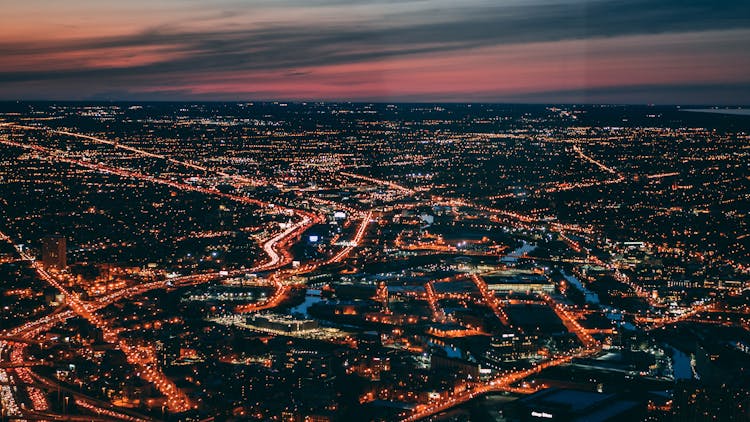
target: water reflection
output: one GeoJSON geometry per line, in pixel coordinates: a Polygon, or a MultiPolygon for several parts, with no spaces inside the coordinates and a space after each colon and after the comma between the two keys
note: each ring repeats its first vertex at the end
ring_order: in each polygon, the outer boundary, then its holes
{"type": "Polygon", "coordinates": [[[305,318],[309,318],[308,309],[314,304],[322,301],[321,295],[321,291],[316,289],[307,289],[304,302],[297,306],[290,309],[290,314],[300,314],[305,318]]]}

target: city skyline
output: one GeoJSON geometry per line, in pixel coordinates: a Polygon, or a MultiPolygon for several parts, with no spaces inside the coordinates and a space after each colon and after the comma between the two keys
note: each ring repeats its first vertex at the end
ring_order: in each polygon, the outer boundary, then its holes
{"type": "Polygon", "coordinates": [[[0,21],[0,421],[155,422],[581,422],[750,422],[750,1],[680,0],[115,0],[28,0],[3,5],[0,21]]]}
{"type": "Polygon", "coordinates": [[[475,1],[457,3],[446,1],[373,2],[339,1],[223,1],[210,3],[177,1],[144,2],[50,2],[37,0],[5,6],[2,22],[0,49],[0,100],[201,100],[234,101],[286,100],[313,101],[597,103],[744,105],[750,103],[750,58],[746,53],[750,38],[750,7],[746,2],[672,1],[654,3],[641,0],[618,1],[475,1]]]}
{"type": "Polygon", "coordinates": [[[478,421],[537,422],[542,419],[671,422],[677,420],[746,421],[750,413],[750,202],[748,149],[750,118],[739,110],[687,110],[677,106],[307,103],[164,103],[0,102],[0,371],[0,413],[19,420],[193,421],[211,418],[234,421],[478,421]]]}

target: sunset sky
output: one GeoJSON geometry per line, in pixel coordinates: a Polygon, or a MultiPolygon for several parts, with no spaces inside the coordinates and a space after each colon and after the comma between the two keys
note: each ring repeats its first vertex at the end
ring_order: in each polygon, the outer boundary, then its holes
{"type": "Polygon", "coordinates": [[[126,1],[26,0],[5,2],[0,15],[0,99],[115,100],[307,100],[654,103],[699,104],[750,104],[750,1],[688,0],[271,0],[130,0],[126,1]]]}

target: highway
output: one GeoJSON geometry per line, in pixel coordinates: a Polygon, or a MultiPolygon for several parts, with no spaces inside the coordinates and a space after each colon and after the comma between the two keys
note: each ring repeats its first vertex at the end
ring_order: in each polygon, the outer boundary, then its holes
{"type": "MultiPolygon", "coordinates": [[[[53,326],[75,315],[81,316],[103,331],[105,340],[117,346],[125,355],[140,377],[154,385],[167,400],[167,407],[177,414],[197,406],[158,367],[153,346],[129,343],[96,312],[113,303],[140,295],[154,289],[174,288],[204,283],[251,272],[268,273],[267,282],[275,290],[266,300],[236,307],[236,313],[246,313],[275,308],[285,301],[295,286],[294,277],[312,272],[324,266],[342,263],[361,245],[373,218],[373,211],[362,212],[319,198],[311,198],[310,202],[347,210],[359,223],[351,240],[340,250],[327,259],[308,263],[298,268],[287,268],[294,258],[290,248],[308,228],[325,220],[318,214],[298,209],[290,209],[299,219],[267,239],[260,245],[267,258],[251,268],[182,276],[129,287],[100,297],[93,301],[83,301],[24,250],[16,248],[22,259],[29,261],[43,280],[64,294],[69,309],[57,312],[3,333],[0,339],[0,350],[10,350],[11,362],[0,362],[0,400],[10,414],[20,417],[24,416],[10,385],[7,369],[11,368],[18,372],[34,402],[35,415],[46,415],[49,406],[43,396],[35,392],[39,383],[28,366],[37,363],[24,360],[25,341],[31,341],[53,326]]],[[[568,363],[576,357],[593,356],[601,351],[602,345],[579,322],[575,309],[558,302],[554,296],[542,294],[541,299],[554,311],[568,331],[576,336],[582,345],[579,349],[553,356],[526,370],[502,373],[485,382],[466,382],[453,391],[459,391],[417,408],[403,420],[414,421],[434,415],[486,393],[496,391],[523,391],[514,384],[549,367],[568,363]]],[[[556,231],[572,250],[586,253],[588,262],[612,270],[617,280],[630,285],[637,295],[653,303],[647,294],[615,267],[592,255],[583,242],[590,241],[585,236],[594,232],[589,228],[552,222],[510,211],[497,209],[467,200],[437,197],[431,198],[432,203],[483,211],[502,221],[509,221],[514,228],[536,230],[546,228],[556,231]],[[568,232],[579,233],[584,240],[575,240],[568,232]]],[[[41,159],[65,163],[112,175],[163,185],[185,192],[196,192],[266,209],[272,207],[271,203],[253,198],[222,192],[215,188],[179,182],[133,170],[71,157],[69,152],[0,138],[0,144],[31,151],[41,159]]],[[[212,173],[239,184],[259,183],[253,179],[229,174],[226,170],[214,169],[97,137],[33,126],[9,125],[24,130],[43,130],[107,145],[146,157],[159,159],[205,173],[212,173]]],[[[499,301],[479,274],[471,274],[471,278],[481,294],[481,303],[487,306],[504,325],[509,325],[509,318],[499,301]]],[[[99,403],[79,394],[75,400],[95,414],[122,420],[136,420],[134,416],[121,413],[106,403],[99,403]]],[[[338,172],[342,176],[376,184],[409,196],[416,196],[420,191],[393,182],[348,172],[338,172]]],[[[653,329],[675,322],[690,319],[700,312],[711,308],[709,303],[674,317],[639,319],[640,323],[653,329]]],[[[615,169],[586,154],[577,144],[572,149],[584,160],[617,178],[595,183],[616,183],[625,178],[615,169]]],[[[444,322],[447,316],[439,306],[433,283],[426,284],[426,296],[435,321],[444,322]]],[[[11,242],[10,236],[0,233],[0,240],[11,242]]]]}
{"type": "Polygon", "coordinates": [[[339,252],[328,260],[322,265],[324,265],[341,262],[344,259],[358,246],[359,246],[363,238],[372,219],[372,211],[368,211],[363,217],[362,215],[362,220],[353,239],[350,241],[350,245],[345,247],[339,252]]]}
{"type": "Polygon", "coordinates": [[[166,397],[168,408],[175,412],[183,412],[193,407],[186,394],[178,389],[173,382],[166,377],[156,366],[154,361],[145,355],[142,348],[132,345],[124,339],[119,338],[119,331],[110,327],[108,322],[94,313],[96,309],[92,308],[64,286],[52,275],[33,257],[28,254],[19,247],[17,251],[21,257],[31,262],[39,277],[64,295],[66,303],[74,313],[86,319],[93,325],[101,330],[105,341],[116,344],[119,349],[125,354],[128,362],[136,368],[137,375],[154,385],[160,393],[166,397]]]}
{"type": "MultiPolygon", "coordinates": [[[[372,218],[372,213],[371,211],[364,215],[355,235],[348,246],[344,248],[337,254],[325,261],[309,263],[296,269],[287,269],[278,271],[270,275],[269,280],[270,284],[275,287],[274,293],[264,301],[242,305],[235,307],[235,312],[240,313],[249,313],[256,312],[277,307],[287,298],[293,286],[287,282],[288,278],[312,272],[325,265],[341,262],[344,259],[360,244],[367,230],[367,228],[372,218]]],[[[285,248],[286,254],[289,254],[288,248],[285,248]]],[[[264,266],[260,269],[270,269],[264,266]]],[[[278,263],[275,268],[279,267],[278,263]]]]}
{"type": "MultiPolygon", "coordinates": [[[[6,334],[32,338],[56,324],[74,315],[80,315],[102,330],[106,341],[116,344],[125,354],[129,363],[135,367],[139,376],[151,383],[167,398],[167,406],[171,411],[182,412],[195,407],[181,390],[158,369],[151,349],[132,345],[118,337],[118,331],[109,327],[107,323],[96,315],[95,311],[104,307],[115,301],[145,293],[152,289],[178,286],[182,284],[195,284],[221,278],[220,274],[204,274],[187,276],[181,279],[156,282],[124,289],[99,299],[93,304],[82,301],[63,286],[32,257],[18,247],[18,252],[22,259],[29,260],[43,280],[63,293],[72,311],[57,313],[23,325],[6,334]]],[[[38,145],[24,144],[0,138],[0,143],[10,146],[30,150],[42,155],[40,158],[76,165],[98,171],[169,186],[176,189],[218,196],[242,203],[265,207],[271,204],[252,198],[224,193],[212,188],[201,187],[148,175],[138,172],[77,159],[65,157],[66,151],[49,149],[38,145]]],[[[247,271],[256,271],[274,269],[287,264],[292,260],[288,249],[289,239],[299,235],[310,226],[321,220],[319,216],[306,212],[298,211],[302,216],[301,221],[269,239],[262,246],[268,257],[268,261],[247,271]]],[[[62,131],[53,132],[91,140],[96,142],[109,144],[145,156],[168,160],[195,169],[206,171],[206,168],[190,163],[173,160],[167,157],[98,138],[62,131]]],[[[0,397],[5,408],[20,415],[20,411],[10,388],[6,386],[0,390],[0,397]]],[[[100,415],[112,410],[94,407],[100,415]]],[[[10,237],[0,232],[0,240],[10,241],[10,237]]],[[[15,125],[27,129],[40,129],[35,127],[15,125]]],[[[45,410],[45,405],[40,404],[36,410],[45,410]]],[[[286,290],[280,285],[279,294],[283,294],[286,290]]],[[[0,369],[1,375],[6,375],[4,369],[0,369]]],[[[222,172],[221,176],[234,177],[222,172]]],[[[275,304],[273,299],[268,306],[275,304]]],[[[240,178],[243,183],[248,181],[240,178]]]]}
{"type": "MultiPolygon", "coordinates": [[[[153,349],[130,344],[119,337],[117,330],[111,328],[94,312],[114,302],[142,294],[153,289],[170,288],[207,282],[242,273],[275,270],[289,264],[293,258],[289,250],[293,242],[309,227],[323,220],[319,215],[300,210],[292,210],[302,218],[296,223],[265,241],[262,247],[268,258],[265,262],[246,270],[235,270],[224,276],[219,273],[196,274],[131,287],[111,293],[92,302],[84,302],[65,288],[33,258],[19,248],[18,252],[22,258],[30,261],[42,279],[63,293],[71,310],[59,312],[22,325],[4,334],[30,340],[55,325],[75,315],[84,317],[104,332],[105,340],[113,343],[124,352],[129,362],[136,368],[138,375],[155,386],[167,399],[167,405],[173,412],[181,412],[194,407],[185,394],[178,389],[156,366],[153,349]]],[[[19,143],[0,137],[1,144],[32,151],[39,154],[39,158],[70,164],[109,174],[165,185],[178,190],[198,192],[265,208],[272,204],[252,198],[225,193],[213,188],[203,187],[158,177],[129,169],[120,168],[66,156],[66,151],[43,147],[39,145],[19,143]]],[[[312,271],[321,265],[339,262],[348,256],[361,241],[373,214],[369,212],[364,215],[351,244],[323,263],[306,266],[296,270],[275,271],[268,279],[275,288],[275,292],[269,299],[246,310],[251,311],[275,307],[285,299],[291,287],[284,280],[290,276],[312,271]]],[[[53,133],[76,137],[98,143],[105,144],[143,156],[160,159],[195,170],[211,172],[209,168],[97,137],[46,128],[12,124],[14,128],[29,130],[47,130],[53,133]]],[[[18,408],[11,390],[6,385],[2,391],[3,407],[10,410],[18,408]]],[[[231,175],[224,171],[214,170],[219,176],[244,184],[258,182],[241,176],[231,175]]],[[[112,416],[112,410],[88,402],[82,401],[93,413],[112,416]]],[[[47,410],[46,402],[33,407],[38,411],[47,410]]],[[[0,232],[0,239],[10,241],[10,237],[0,232]]],[[[19,366],[20,362],[8,363],[19,366]]],[[[5,374],[4,369],[0,369],[0,373],[5,374]]]]}
{"type": "MultiPolygon", "coordinates": [[[[85,318],[104,331],[106,340],[115,343],[126,355],[129,362],[137,368],[139,376],[152,383],[167,399],[167,404],[171,411],[182,412],[193,407],[184,394],[176,388],[172,382],[157,369],[152,350],[132,346],[123,340],[117,338],[117,331],[110,328],[93,312],[119,300],[140,295],[154,289],[177,287],[202,283],[226,277],[217,272],[192,275],[129,287],[99,298],[93,303],[83,302],[61,285],[31,256],[19,248],[16,248],[22,259],[30,261],[42,279],[63,293],[71,310],[55,313],[25,324],[7,332],[5,335],[31,338],[72,316],[79,315],[85,318]]],[[[315,219],[306,215],[301,221],[278,235],[274,236],[264,243],[263,248],[268,254],[268,261],[248,270],[237,270],[243,272],[251,272],[274,268],[285,265],[292,259],[286,247],[281,253],[277,252],[278,243],[287,244],[290,237],[299,236],[315,219]]],[[[277,306],[288,290],[285,286],[277,284],[277,297],[264,304],[269,307],[277,306]]],[[[2,394],[3,403],[7,403],[6,409],[13,409],[18,407],[10,390],[6,385],[6,393],[2,394]]],[[[99,413],[104,414],[112,410],[89,405],[99,413]]],[[[0,231],[0,240],[10,241],[10,237],[0,231]]]]}

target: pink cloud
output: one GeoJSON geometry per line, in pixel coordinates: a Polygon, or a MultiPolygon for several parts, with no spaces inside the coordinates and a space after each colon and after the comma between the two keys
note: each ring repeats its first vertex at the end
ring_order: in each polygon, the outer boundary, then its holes
{"type": "Polygon", "coordinates": [[[540,92],[630,86],[729,83],[742,83],[750,81],[750,76],[744,71],[750,68],[750,55],[737,55],[736,51],[723,49],[727,38],[750,37],[750,30],[740,34],[720,32],[688,34],[670,34],[509,45],[446,53],[408,56],[346,64],[317,66],[278,72],[266,71],[239,71],[214,74],[184,74],[169,84],[146,87],[147,91],[182,90],[198,95],[246,93],[251,96],[263,95],[268,98],[331,99],[350,98],[380,98],[392,96],[430,96],[447,99],[492,94],[502,97],[540,92]]]}

